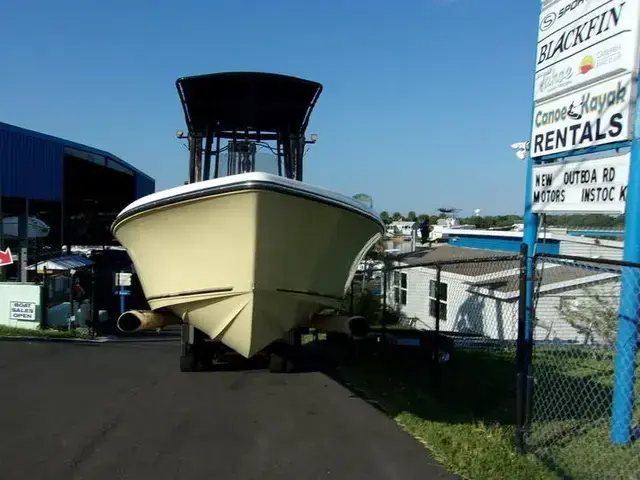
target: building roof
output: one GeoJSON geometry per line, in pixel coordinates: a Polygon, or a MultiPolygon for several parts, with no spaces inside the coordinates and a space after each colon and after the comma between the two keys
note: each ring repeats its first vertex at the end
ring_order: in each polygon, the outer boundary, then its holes
{"type": "MultiPolygon", "coordinates": [[[[546,286],[559,283],[570,282],[602,274],[604,272],[590,268],[563,266],[555,266],[544,269],[537,269],[535,276],[535,281],[537,286],[546,286]]],[[[519,289],[519,275],[516,274],[477,284],[478,287],[486,288],[496,292],[511,292],[519,289]]]]}
{"type": "MultiPolygon", "coordinates": [[[[470,280],[473,284],[471,291],[488,295],[496,295],[507,298],[518,294],[520,277],[517,271],[520,265],[519,256],[513,253],[452,246],[446,244],[435,248],[420,250],[407,254],[395,256],[395,260],[409,266],[421,266],[434,268],[437,264],[441,264],[442,271],[449,273],[472,277],[494,276],[493,278],[485,279],[470,280]]],[[[555,263],[549,261],[538,264],[544,267],[536,269],[536,287],[546,290],[576,286],[574,285],[617,278],[620,272],[618,267],[592,263],[581,263],[577,266],[555,263]]]]}
{"type": "Polygon", "coordinates": [[[442,271],[467,276],[481,276],[518,268],[520,263],[518,255],[511,252],[499,252],[499,251],[457,247],[445,244],[437,247],[421,249],[411,253],[399,255],[393,258],[399,262],[411,266],[426,266],[442,264],[442,271]]]}
{"type": "Polygon", "coordinates": [[[46,271],[52,272],[53,271],[66,271],[74,269],[82,269],[94,265],[94,262],[85,257],[78,255],[69,255],[49,259],[39,263],[33,264],[27,267],[27,270],[36,270],[37,268],[38,273],[42,273],[46,271]]]}
{"type": "MultiPolygon", "coordinates": [[[[538,268],[535,274],[536,290],[540,292],[556,291],[564,288],[574,289],[586,284],[616,279],[620,276],[619,270],[613,267],[581,265],[576,267],[564,265],[546,265],[544,269],[538,268]]],[[[469,292],[504,298],[511,298],[519,296],[519,285],[520,279],[518,273],[474,284],[469,292]]]]}
{"type": "MultiPolygon", "coordinates": [[[[579,230],[569,230],[560,228],[550,227],[547,229],[542,229],[539,233],[538,238],[541,242],[548,241],[553,241],[557,242],[564,241],[575,243],[606,246],[616,248],[623,248],[623,242],[618,240],[612,240],[593,238],[591,236],[598,236],[602,231],[590,231],[585,229],[579,230]]],[[[512,231],[481,229],[444,229],[443,233],[453,237],[461,236],[464,237],[490,237],[520,239],[523,238],[523,231],[512,231]]],[[[614,238],[618,236],[618,232],[608,232],[615,235],[606,235],[614,238]]]]}
{"type": "Polygon", "coordinates": [[[63,146],[86,152],[92,154],[101,156],[120,164],[125,167],[133,171],[138,175],[147,178],[149,181],[154,179],[138,169],[115,155],[109,152],[61,138],[9,124],[0,122],[0,130],[4,130],[8,132],[18,133],[28,136],[50,141],[63,146]]]}

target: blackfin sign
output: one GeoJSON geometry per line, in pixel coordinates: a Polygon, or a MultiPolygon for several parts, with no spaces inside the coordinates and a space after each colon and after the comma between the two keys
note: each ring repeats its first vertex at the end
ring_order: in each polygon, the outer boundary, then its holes
{"type": "Polygon", "coordinates": [[[535,106],[530,150],[532,158],[628,140],[632,137],[632,107],[631,100],[635,87],[635,82],[631,74],[625,74],[544,103],[535,106]]]}
{"type": "Polygon", "coordinates": [[[637,71],[638,65],[638,43],[640,28],[640,0],[562,0],[543,8],[540,16],[537,49],[534,102],[541,102],[621,73],[637,71]]]}

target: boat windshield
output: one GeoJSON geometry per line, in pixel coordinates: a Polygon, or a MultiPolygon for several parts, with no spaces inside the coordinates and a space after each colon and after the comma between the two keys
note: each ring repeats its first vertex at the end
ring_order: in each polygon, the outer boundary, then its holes
{"type": "Polygon", "coordinates": [[[266,142],[244,141],[229,141],[226,147],[221,148],[217,176],[220,177],[242,173],[255,172],[263,172],[278,175],[282,175],[283,167],[281,159],[278,158],[276,147],[266,142]]]}

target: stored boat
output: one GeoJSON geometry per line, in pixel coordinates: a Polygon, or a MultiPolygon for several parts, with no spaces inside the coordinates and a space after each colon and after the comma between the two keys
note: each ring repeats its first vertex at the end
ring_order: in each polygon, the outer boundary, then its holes
{"type": "MultiPolygon", "coordinates": [[[[35,217],[28,217],[27,226],[27,234],[28,238],[42,238],[47,237],[50,231],[50,227],[43,221],[35,217]]],[[[6,237],[19,238],[19,217],[14,216],[12,217],[6,217],[0,220],[1,223],[0,228],[2,235],[6,237]]]]}
{"type": "Polygon", "coordinates": [[[248,359],[286,338],[297,328],[309,326],[319,311],[339,306],[362,258],[383,233],[384,226],[378,214],[361,201],[302,182],[304,148],[308,143],[305,133],[311,112],[322,89],[319,83],[277,74],[233,72],[181,78],[176,82],[187,122],[190,157],[189,184],[149,195],[129,205],[117,217],[112,228],[114,235],[129,252],[152,312],[128,312],[119,319],[119,328],[128,331],[177,323],[187,324],[196,329],[185,342],[182,366],[191,361],[204,337],[220,342],[248,359]],[[257,156],[262,148],[273,152],[275,174],[256,171],[257,156]]]}

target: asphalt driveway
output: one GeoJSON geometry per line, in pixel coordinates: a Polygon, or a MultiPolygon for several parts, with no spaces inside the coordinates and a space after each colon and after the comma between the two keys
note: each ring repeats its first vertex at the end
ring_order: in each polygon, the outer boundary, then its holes
{"type": "Polygon", "coordinates": [[[179,345],[167,337],[158,341],[115,343],[93,346],[38,342],[0,342],[0,478],[5,479],[214,479],[306,479],[327,478],[350,479],[454,479],[436,464],[424,448],[373,407],[321,373],[271,374],[263,370],[191,373],[178,372],[179,345]]]}

